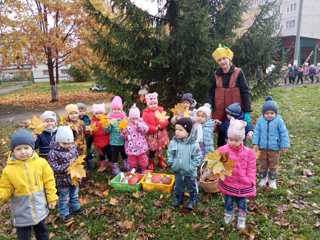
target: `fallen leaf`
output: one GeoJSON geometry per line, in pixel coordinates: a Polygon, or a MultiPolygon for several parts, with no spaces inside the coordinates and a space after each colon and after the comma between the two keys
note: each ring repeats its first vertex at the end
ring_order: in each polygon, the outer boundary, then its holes
{"type": "Polygon", "coordinates": [[[199,223],[195,223],[197,224],[192,223],[191,227],[193,231],[198,230],[201,226],[201,224],[199,223]]]}
{"type": "Polygon", "coordinates": [[[118,222],[118,224],[120,227],[125,229],[128,230],[132,229],[134,227],[134,223],[132,221],[126,220],[122,222],[118,222]]]}
{"type": "Polygon", "coordinates": [[[161,208],[162,206],[162,202],[160,200],[156,200],[155,202],[154,200],[154,206],[158,208],[161,208]]]}
{"type": "Polygon", "coordinates": [[[119,200],[115,198],[110,198],[110,199],[109,203],[114,206],[117,206],[119,204],[119,200]]]}
{"type": "Polygon", "coordinates": [[[309,177],[313,176],[313,174],[311,170],[309,169],[305,169],[303,170],[303,174],[305,177],[309,177]]]}

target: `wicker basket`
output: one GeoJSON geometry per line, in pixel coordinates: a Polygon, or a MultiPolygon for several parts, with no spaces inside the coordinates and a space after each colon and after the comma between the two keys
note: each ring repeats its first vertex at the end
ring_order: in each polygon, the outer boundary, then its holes
{"type": "Polygon", "coordinates": [[[219,192],[218,186],[219,178],[214,178],[210,181],[204,181],[203,178],[204,178],[203,175],[205,170],[206,162],[205,162],[201,165],[200,172],[200,176],[199,185],[205,192],[210,193],[214,193],[219,192]]]}

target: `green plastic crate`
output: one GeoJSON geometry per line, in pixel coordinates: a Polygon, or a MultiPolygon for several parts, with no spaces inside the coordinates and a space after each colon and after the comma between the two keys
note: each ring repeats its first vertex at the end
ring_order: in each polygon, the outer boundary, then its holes
{"type": "Polygon", "coordinates": [[[141,187],[142,175],[140,175],[141,177],[140,181],[136,184],[134,185],[130,185],[126,183],[121,183],[120,180],[120,174],[119,174],[113,178],[110,183],[111,187],[113,187],[116,191],[127,192],[134,192],[141,191],[141,187]]]}

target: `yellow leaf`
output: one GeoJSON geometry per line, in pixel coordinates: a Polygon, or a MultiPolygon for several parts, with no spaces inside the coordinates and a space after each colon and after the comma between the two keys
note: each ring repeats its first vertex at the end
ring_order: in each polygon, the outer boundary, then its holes
{"type": "Polygon", "coordinates": [[[170,117],[165,114],[168,114],[164,111],[161,111],[161,112],[157,110],[155,113],[155,117],[161,122],[164,122],[170,117]]]}
{"type": "Polygon", "coordinates": [[[109,202],[111,205],[116,206],[120,203],[119,202],[118,199],[114,198],[111,198],[109,202]]]}
{"type": "Polygon", "coordinates": [[[79,185],[79,180],[85,177],[86,177],[86,172],[83,164],[85,160],[85,155],[80,155],[76,160],[71,163],[68,169],[68,173],[70,174],[71,180],[73,185],[79,185]]]}
{"type": "Polygon", "coordinates": [[[100,123],[103,128],[107,127],[110,123],[110,121],[106,115],[104,114],[100,114],[96,116],[98,117],[96,118],[98,118],[100,123]]]}
{"type": "Polygon", "coordinates": [[[127,128],[128,124],[128,120],[126,119],[124,119],[120,121],[118,127],[119,125],[119,129],[122,130],[126,128],[127,128]]]}
{"type": "Polygon", "coordinates": [[[178,116],[189,117],[190,115],[188,110],[186,110],[186,109],[182,103],[179,103],[175,105],[174,108],[171,109],[171,113],[172,112],[174,116],[178,116]]]}
{"type": "Polygon", "coordinates": [[[28,128],[32,130],[35,134],[41,134],[43,132],[44,128],[44,124],[42,120],[38,117],[37,116],[33,116],[31,119],[31,120],[28,125],[28,128]]]}
{"type": "Polygon", "coordinates": [[[207,163],[206,168],[211,171],[213,175],[221,179],[222,180],[224,180],[225,176],[231,176],[234,165],[234,160],[230,159],[228,154],[226,153],[221,153],[217,150],[213,152],[209,152],[205,157],[205,161],[207,161],[207,163]]]}

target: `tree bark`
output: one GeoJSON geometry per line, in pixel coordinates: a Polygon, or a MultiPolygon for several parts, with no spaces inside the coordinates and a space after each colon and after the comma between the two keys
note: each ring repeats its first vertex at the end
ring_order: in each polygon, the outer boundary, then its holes
{"type": "Polygon", "coordinates": [[[49,47],[48,46],[46,50],[47,54],[47,61],[49,77],[51,89],[51,101],[49,102],[57,102],[58,100],[58,91],[54,75],[54,65],[52,57],[52,49],[49,47]]]}

